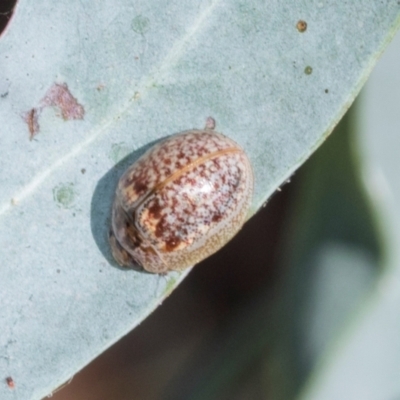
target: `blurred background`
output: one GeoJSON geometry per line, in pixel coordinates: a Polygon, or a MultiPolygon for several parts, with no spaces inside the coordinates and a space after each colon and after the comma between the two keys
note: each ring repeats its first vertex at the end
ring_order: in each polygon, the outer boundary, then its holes
{"type": "MultiPolygon", "coordinates": [[[[399,379],[390,388],[382,381],[365,382],[366,389],[355,386],[353,376],[365,363],[391,365],[389,360],[375,360],[368,355],[364,360],[352,351],[352,336],[363,330],[363,320],[369,316],[370,304],[384,276],[396,269],[396,237],[400,220],[390,207],[396,206],[396,184],[400,163],[398,147],[400,123],[400,39],[399,35],[386,51],[361,94],[334,132],[320,148],[244,227],[234,240],[214,256],[199,264],[163,304],[138,327],[95,360],[51,397],[55,400],[80,400],[141,399],[145,400],[200,399],[238,400],[245,399],[374,399],[391,400],[400,399],[400,370],[395,371],[399,379]],[[332,379],[336,380],[342,394],[328,387],[332,379]],[[331,378],[332,374],[349,378],[331,378]],[[344,364],[339,360],[350,357],[344,364]]],[[[383,312],[372,348],[376,342],[379,354],[379,329],[392,329],[394,315],[383,312]]],[[[369,347],[360,350],[363,355],[371,351],[369,347]]]]}
{"type": "Polygon", "coordinates": [[[0,3],[0,35],[6,27],[12,15],[13,10],[16,3],[16,0],[1,0],[0,3]]]}

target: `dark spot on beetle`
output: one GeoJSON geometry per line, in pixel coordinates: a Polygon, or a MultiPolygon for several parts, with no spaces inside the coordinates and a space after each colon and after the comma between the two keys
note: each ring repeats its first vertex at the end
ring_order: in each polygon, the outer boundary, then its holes
{"type": "Polygon", "coordinates": [[[59,269],[57,269],[56,272],[59,273],[62,271],[59,269]]]}
{"type": "Polygon", "coordinates": [[[325,89],[325,93],[329,93],[329,90],[327,89],[325,89]]]}
{"type": "Polygon", "coordinates": [[[311,75],[313,70],[311,66],[306,66],[304,70],[304,73],[307,75],[311,75]]]}
{"type": "MultiPolygon", "coordinates": [[[[136,193],[140,193],[146,190],[147,188],[147,186],[143,179],[139,179],[135,181],[133,186],[136,193]]],[[[131,186],[132,182],[127,181],[124,186],[127,188],[131,186]]]]}
{"type": "Polygon", "coordinates": [[[84,168],[82,168],[81,171],[82,174],[85,174],[86,173],[86,169],[84,168]]]}
{"type": "Polygon", "coordinates": [[[171,159],[170,158],[166,158],[165,160],[164,158],[164,163],[168,165],[172,164],[171,163],[171,159]]]}
{"type": "Polygon", "coordinates": [[[15,387],[15,383],[12,377],[10,376],[9,375],[6,379],[7,386],[11,389],[14,389],[15,387]]]}
{"type": "Polygon", "coordinates": [[[187,184],[191,186],[197,186],[195,185],[199,182],[196,179],[192,178],[188,178],[186,184],[187,184]]]}
{"type": "Polygon", "coordinates": [[[5,92],[0,95],[1,98],[6,98],[8,96],[9,92],[7,91],[5,92]]]}
{"type": "Polygon", "coordinates": [[[157,238],[159,238],[163,236],[165,231],[165,225],[163,220],[161,220],[157,223],[156,228],[154,233],[157,238]]]}
{"type": "Polygon", "coordinates": [[[204,168],[204,167],[200,168],[199,167],[199,171],[197,173],[198,176],[202,178],[206,178],[208,174],[206,172],[204,168]]]}
{"type": "Polygon", "coordinates": [[[303,20],[299,20],[296,25],[297,30],[301,33],[305,32],[307,29],[307,22],[303,20]]]}
{"type": "Polygon", "coordinates": [[[170,168],[165,168],[164,173],[166,176],[170,176],[172,173],[170,168]]]}
{"type": "Polygon", "coordinates": [[[212,222],[218,222],[222,219],[223,215],[219,213],[218,214],[214,214],[212,218],[212,222]]]}
{"type": "Polygon", "coordinates": [[[171,252],[174,251],[175,248],[178,247],[181,242],[182,241],[178,238],[174,236],[175,237],[172,237],[165,242],[165,248],[167,252],[171,252]]]}
{"type": "Polygon", "coordinates": [[[158,201],[154,201],[154,203],[150,206],[149,211],[150,218],[151,217],[155,219],[160,219],[161,215],[162,208],[159,203],[158,201]]]}

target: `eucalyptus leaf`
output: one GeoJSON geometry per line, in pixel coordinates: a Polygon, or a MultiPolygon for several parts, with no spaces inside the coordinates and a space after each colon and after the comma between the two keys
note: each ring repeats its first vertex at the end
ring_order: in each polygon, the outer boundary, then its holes
{"type": "Polygon", "coordinates": [[[219,130],[243,145],[253,163],[256,182],[252,213],[256,211],[279,185],[312,153],[330,132],[356,96],[377,58],[393,35],[399,23],[400,3],[390,0],[365,4],[358,2],[325,3],[320,1],[307,2],[202,0],[193,2],[132,0],[92,2],[76,1],[20,0],[7,29],[0,38],[0,244],[1,251],[0,288],[0,371],[14,380],[15,389],[0,384],[0,399],[38,399],[48,394],[145,318],[186,275],[171,273],[164,277],[117,269],[110,255],[107,239],[111,201],[116,182],[125,167],[139,157],[155,141],[178,131],[203,127],[208,116],[215,118],[219,130]],[[307,21],[307,29],[302,33],[297,27],[299,19],[307,21]]]}

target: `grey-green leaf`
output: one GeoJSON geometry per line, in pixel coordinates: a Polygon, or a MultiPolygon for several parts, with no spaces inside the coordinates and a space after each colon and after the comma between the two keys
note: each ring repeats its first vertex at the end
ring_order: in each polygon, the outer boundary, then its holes
{"type": "Polygon", "coordinates": [[[236,140],[245,148],[254,165],[256,186],[252,212],[256,211],[269,196],[318,146],[330,132],[355,97],[377,58],[394,33],[399,21],[400,5],[392,0],[363,4],[359,2],[333,3],[314,1],[307,2],[206,0],[189,2],[173,1],[120,1],[84,2],[80,1],[20,0],[7,30],[0,39],[0,266],[0,370],[5,378],[10,375],[15,383],[15,391],[0,383],[0,399],[37,399],[49,393],[146,317],[185,275],[153,276],[114,268],[107,243],[110,205],[116,181],[128,162],[132,162],[155,140],[186,129],[203,127],[208,116],[216,118],[217,129],[236,140]],[[296,23],[301,19],[307,22],[307,31],[299,32],[296,23]]]}

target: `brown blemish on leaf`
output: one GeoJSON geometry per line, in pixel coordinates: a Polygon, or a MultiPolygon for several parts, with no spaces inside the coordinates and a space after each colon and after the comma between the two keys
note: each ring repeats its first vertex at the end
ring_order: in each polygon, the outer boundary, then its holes
{"type": "Polygon", "coordinates": [[[39,126],[38,119],[41,109],[33,108],[32,109],[25,113],[23,116],[24,121],[27,123],[29,132],[29,140],[32,140],[36,135],[39,131],[40,127],[39,126]]]}
{"type": "Polygon", "coordinates": [[[210,116],[206,120],[205,129],[207,129],[214,130],[216,126],[216,122],[215,119],[210,116]]]}
{"type": "Polygon", "coordinates": [[[47,92],[41,101],[39,107],[35,107],[23,114],[23,120],[27,123],[29,132],[29,139],[31,140],[39,133],[40,127],[38,121],[39,116],[42,110],[47,107],[56,107],[60,110],[62,118],[66,120],[83,119],[85,112],[84,108],[70,92],[66,83],[58,84],[60,83],[54,83],[47,92]]]}
{"type": "Polygon", "coordinates": [[[43,106],[43,108],[47,106],[54,106],[59,108],[62,116],[64,120],[83,119],[85,111],[82,105],[78,103],[77,99],[70,92],[66,83],[61,84],[55,83],[47,92],[41,103],[43,106]]]}
{"type": "Polygon", "coordinates": [[[307,22],[303,20],[300,20],[298,21],[296,26],[298,31],[301,33],[305,32],[307,28],[307,22]]]}
{"type": "Polygon", "coordinates": [[[6,378],[6,381],[7,385],[10,389],[14,389],[15,387],[15,383],[12,377],[11,378],[10,376],[6,378]]]}
{"type": "Polygon", "coordinates": [[[304,73],[307,75],[311,75],[313,70],[311,66],[306,66],[304,70],[304,73]]]}

